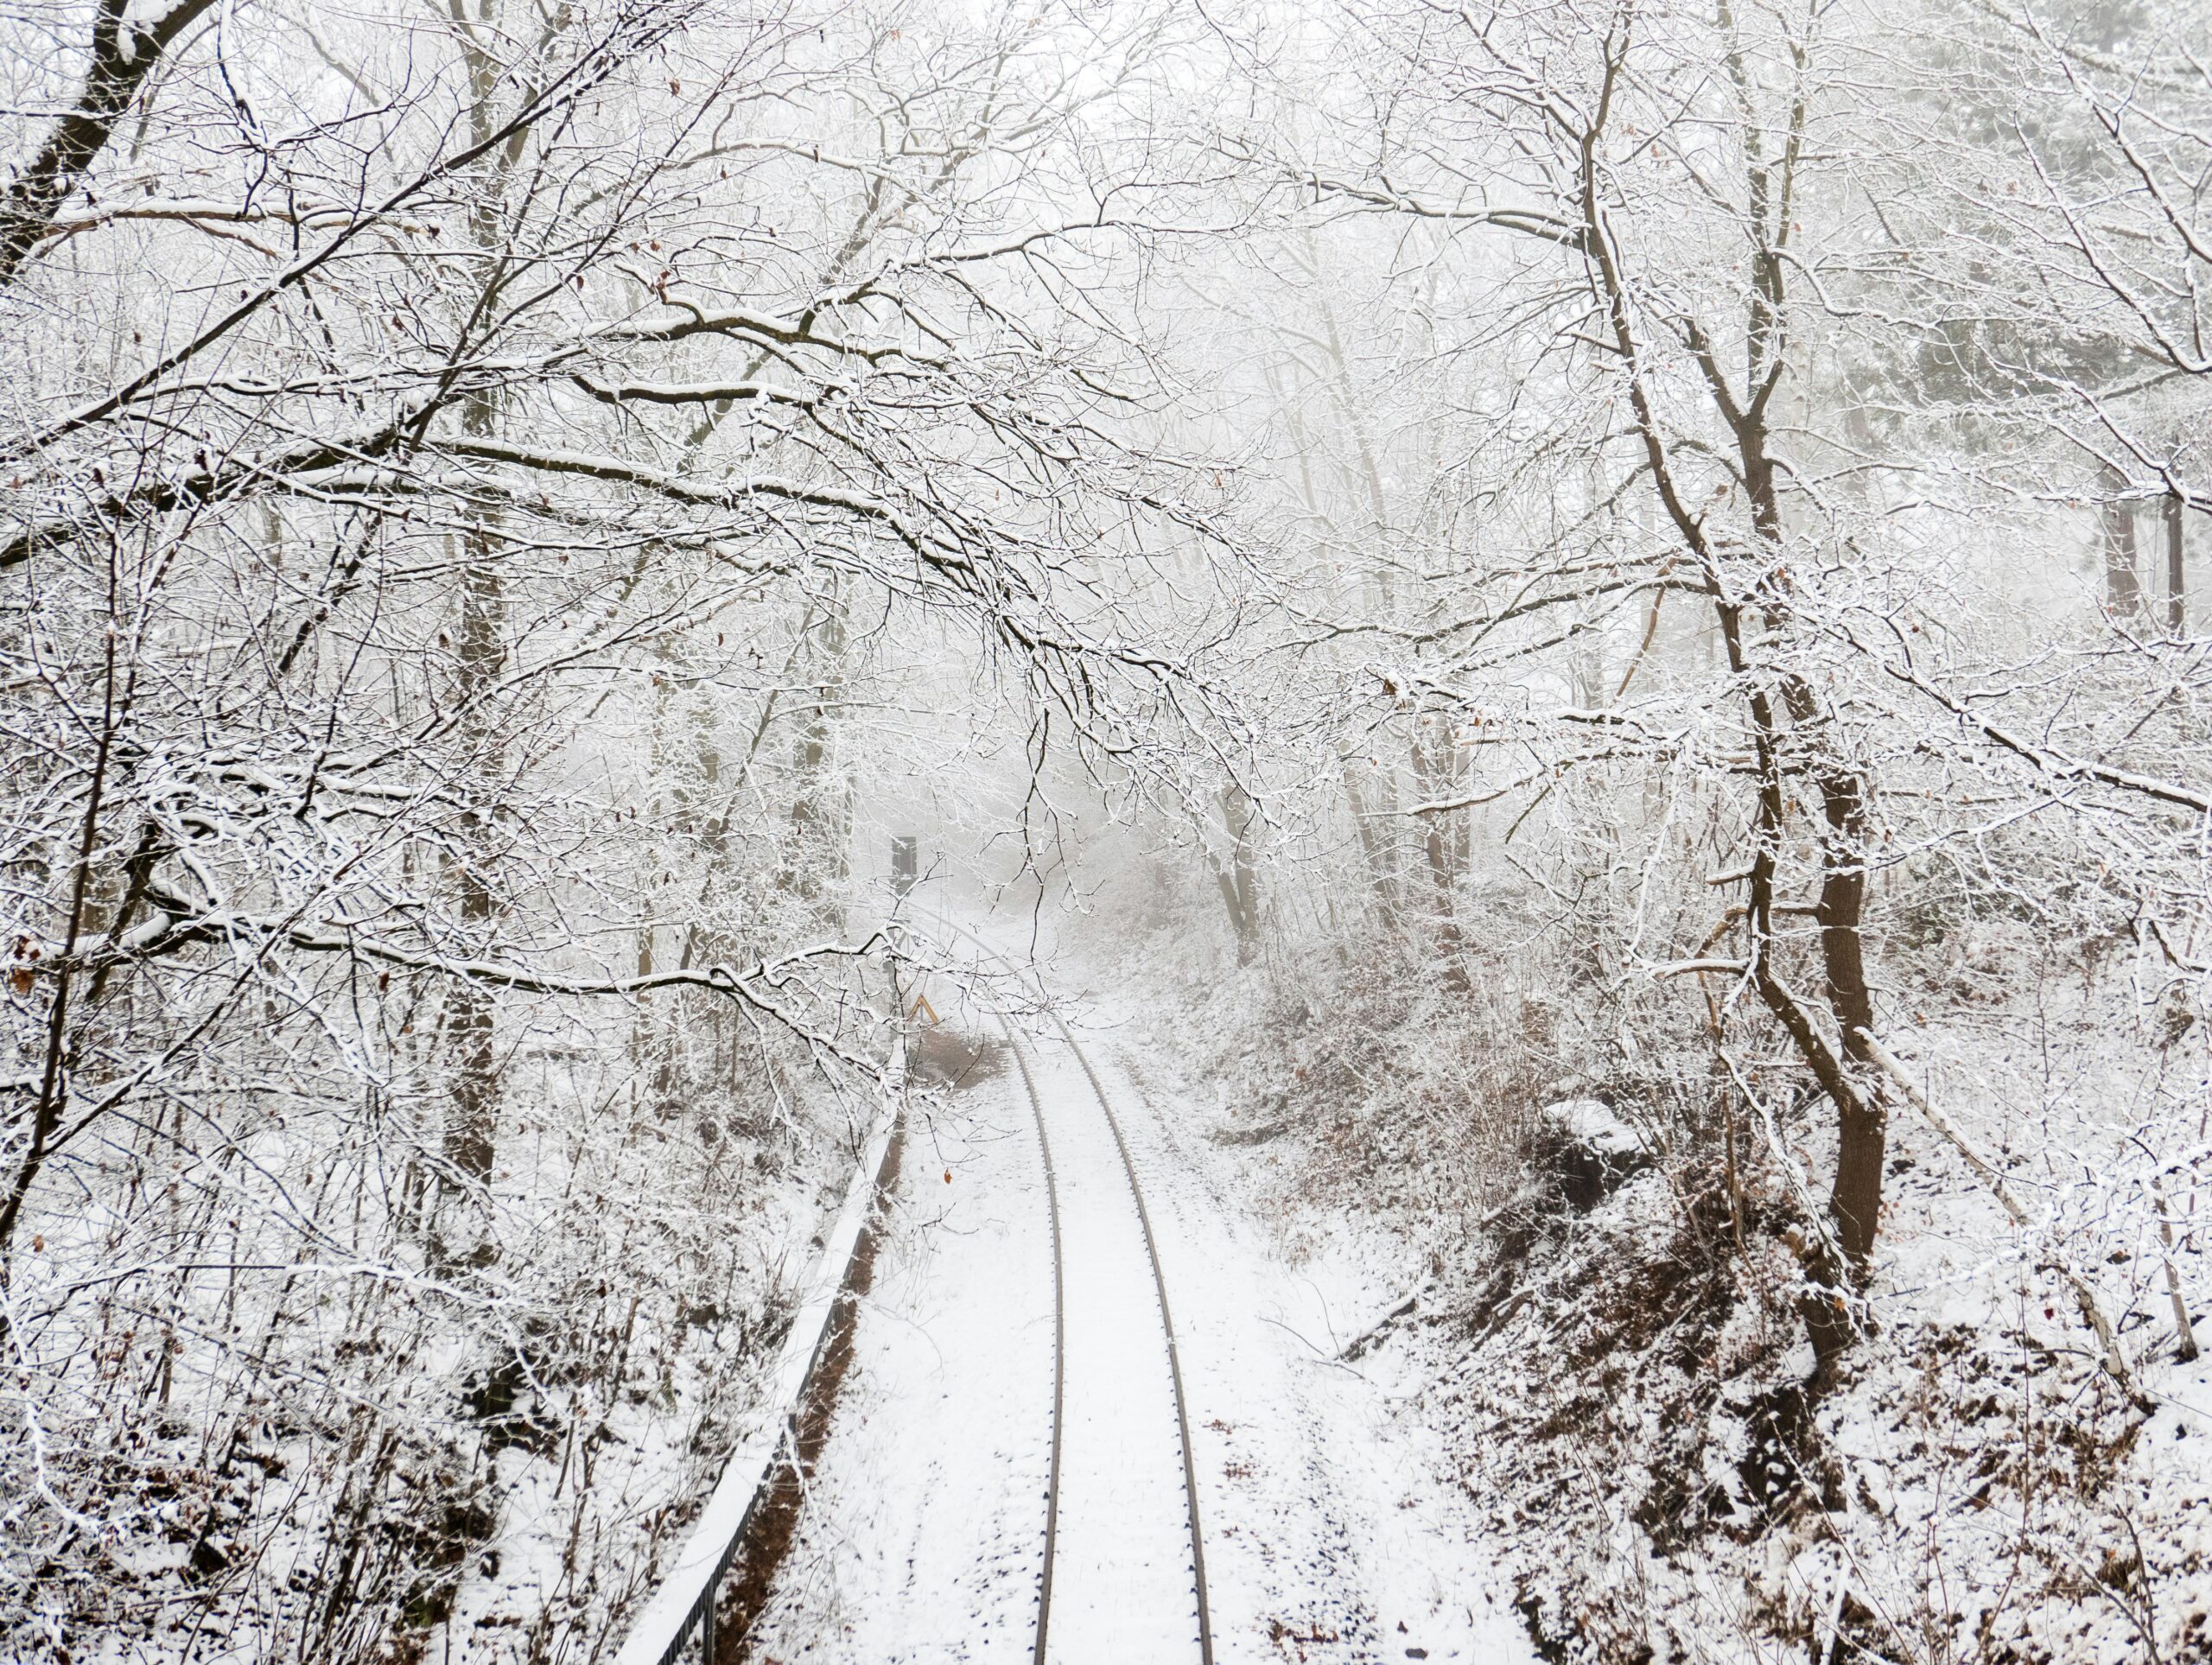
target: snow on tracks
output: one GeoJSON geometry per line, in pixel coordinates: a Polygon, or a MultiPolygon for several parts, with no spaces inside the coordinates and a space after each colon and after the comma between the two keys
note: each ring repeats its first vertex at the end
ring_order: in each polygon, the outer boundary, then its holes
{"type": "Polygon", "coordinates": [[[1008,1031],[1009,1066],[954,1096],[943,1115],[916,1129],[895,1230],[859,1329],[855,1369],[774,1597],[753,1633],[753,1658],[785,1662],[1047,1662],[1049,1665],[1205,1665],[1201,1554],[1166,1310],[1142,1206],[1107,1105],[1068,1037],[1008,1031]]]}
{"type": "Polygon", "coordinates": [[[1057,1169],[1060,1246],[1066,1270],[1064,1314],[1065,1376],[1057,1541],[1039,1655],[1049,1665],[1123,1665],[1128,1661],[1211,1660],[1202,1598],[1202,1551],[1166,1306],[1135,1173],[1126,1163],[1111,1114],[1071,1040],[1032,1043],[1031,1090],[1057,1169]]]}
{"type": "Polygon", "coordinates": [[[1135,1185],[1141,1184],[1174,1319],[1205,1540],[1211,1640],[1222,1665],[1376,1665],[1406,1660],[1532,1665],[1534,1655],[1493,1579],[1492,1551],[1419,1409],[1423,1382],[1402,1349],[1342,1363],[1342,1338],[1402,1294],[1401,1269],[1370,1266],[1364,1247],[1288,1260],[1233,1152],[1212,1145],[1210,1099],[1178,1078],[1166,1052],[1104,1039],[1102,1022],[1129,1034],[1131,1014],[1075,1010],[1077,1050],[1034,1022],[938,1116],[915,1129],[899,1222],[860,1326],[855,1368],[810,1497],[801,1544],[751,1656],[766,1662],[1032,1662],[1038,1636],[1055,1396],[1052,1223],[1039,1132],[1054,1158],[1065,1242],[1062,1471],[1046,1656],[1056,1665],[1177,1665],[1198,1660],[1197,1575],[1166,1331],[1135,1185]]]}

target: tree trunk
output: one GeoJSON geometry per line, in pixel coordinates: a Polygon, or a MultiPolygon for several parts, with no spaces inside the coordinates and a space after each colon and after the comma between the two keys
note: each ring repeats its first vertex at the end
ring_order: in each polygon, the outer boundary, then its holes
{"type": "Polygon", "coordinates": [[[1214,873],[1237,940],[1239,964],[1250,964],[1256,956],[1260,940],[1260,904],[1250,834],[1254,811],[1251,801],[1241,786],[1233,782],[1221,790],[1220,804],[1231,845],[1228,866],[1217,865],[1214,873]]]}
{"type": "Polygon", "coordinates": [[[2185,575],[2184,500],[2177,494],[2169,494],[2164,500],[2163,507],[2166,539],[2166,606],[2168,630],[2177,638],[2186,634],[2186,585],[2185,575]]]}
{"type": "MultiPolygon", "coordinates": [[[[497,566],[496,524],[488,516],[467,533],[455,660],[455,696],[464,711],[460,726],[469,777],[454,877],[462,951],[479,956],[497,920],[498,899],[487,867],[493,856],[491,785],[498,778],[500,748],[495,718],[486,704],[504,664],[505,587],[497,566]]],[[[487,1194],[495,1160],[499,1094],[493,991],[469,978],[454,978],[448,988],[445,1026],[452,1067],[451,1107],[443,1140],[446,1198],[432,1244],[433,1259],[448,1267],[486,1266],[496,1258],[487,1194]]],[[[463,422],[470,433],[488,435],[496,425],[494,411],[487,400],[472,400],[463,422]]]]}
{"type": "MultiPolygon", "coordinates": [[[[466,531],[454,668],[466,808],[461,815],[454,874],[461,943],[471,957],[483,954],[499,909],[490,873],[493,851],[491,791],[499,777],[502,747],[492,699],[505,664],[505,604],[498,512],[486,505],[466,531]]],[[[443,1196],[428,1249],[434,1266],[484,1268],[498,1258],[488,1193],[496,1156],[499,1095],[493,1001],[491,990],[469,978],[453,978],[448,988],[445,1028],[453,1072],[450,1109],[443,1138],[443,1196]]],[[[465,22],[458,31],[470,79],[472,134],[480,144],[493,131],[499,67],[465,22]]],[[[504,242],[504,162],[494,157],[479,179],[468,211],[470,233],[478,249],[496,250],[504,242]]],[[[475,439],[496,438],[500,423],[497,395],[480,392],[462,404],[462,429],[475,439]]],[[[496,261],[478,302],[480,315],[504,282],[496,261]]]]}
{"type": "MultiPolygon", "coordinates": [[[[1836,715],[1803,677],[1789,672],[1778,680],[1790,728],[1783,734],[1764,696],[1754,696],[1768,840],[1779,839],[1786,802],[1784,747],[1809,775],[1820,797],[1821,886],[1814,914],[1819,925],[1823,994],[1840,1034],[1840,1058],[1811,1026],[1773,969],[1770,956],[1772,893],[1771,842],[1758,859],[1768,864],[1764,885],[1755,876],[1753,898],[1759,991],[1814,1070],[1837,1113],[1838,1151],[1827,1210],[1842,1265],[1815,1255],[1815,1278],[1837,1288],[1864,1287],[1878,1230],[1886,1155],[1887,1115],[1880,1096],[1864,1085],[1875,1015],[1863,960],[1869,787],[1860,769],[1838,749],[1836,715]]],[[[1783,520],[1772,459],[1766,451],[1764,422],[1749,417],[1738,425],[1756,528],[1770,549],[1782,546],[1783,520]]],[[[1854,1327],[1839,1296],[1815,1290],[1803,1310],[1823,1380],[1848,1343],[1854,1327]]],[[[1778,634],[1783,620],[1770,618],[1769,631],[1778,634]]]]}
{"type": "Polygon", "coordinates": [[[1363,798],[1357,776],[1357,763],[1349,760],[1344,765],[1344,784],[1353,824],[1361,848],[1363,865],[1380,917],[1386,927],[1395,924],[1397,910],[1388,846],[1377,835],[1375,816],[1363,798]]]}
{"type": "Polygon", "coordinates": [[[2126,619],[2139,619],[2146,613],[2145,598],[2138,564],[2137,538],[2133,506],[2116,494],[2126,488],[2126,481],[2116,471],[2107,471],[2104,480],[2110,493],[2102,507],[2107,602],[2113,615],[2126,619]]]}
{"type": "Polygon", "coordinates": [[[850,800],[833,767],[833,719],[842,700],[849,671],[846,618],[842,598],[832,594],[814,631],[820,664],[813,702],[801,731],[796,759],[799,776],[791,815],[796,838],[790,874],[790,888],[813,907],[824,924],[841,930],[843,923],[842,882],[846,869],[850,800]]]}
{"type": "MultiPolygon", "coordinates": [[[[1815,914],[1821,933],[1824,993],[1840,1031],[1844,1056],[1851,1064],[1871,1066],[1874,1012],[1864,963],[1863,923],[1867,890],[1866,789],[1858,772],[1837,759],[1822,759],[1815,768],[1826,829],[1821,836],[1822,880],[1815,914]]],[[[1861,1092],[1838,1104],[1840,1141],[1829,1207],[1841,1247],[1854,1278],[1864,1278],[1878,1229],[1886,1147],[1886,1117],[1878,1097],[1861,1092]]],[[[1821,718],[1809,690],[1792,679],[1789,696],[1810,721],[1821,718]]]]}
{"type": "MultiPolygon", "coordinates": [[[[1422,815],[1424,857],[1433,894],[1438,950],[1443,963],[1442,980],[1447,991],[1465,995],[1471,987],[1462,956],[1462,937],[1456,911],[1456,889],[1461,865],[1457,859],[1459,823],[1464,821],[1465,812],[1430,810],[1422,815]]],[[[1463,771],[1449,733],[1434,721],[1424,721],[1412,745],[1410,756],[1421,798],[1431,803],[1445,801],[1458,785],[1463,771]]]]}

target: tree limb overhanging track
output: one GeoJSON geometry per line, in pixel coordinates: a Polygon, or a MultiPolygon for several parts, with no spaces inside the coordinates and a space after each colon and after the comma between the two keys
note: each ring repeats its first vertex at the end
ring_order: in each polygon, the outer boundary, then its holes
{"type": "MultiPolygon", "coordinates": [[[[1136,1217],[1159,1308],[1183,1472],[1200,1665],[1212,1665],[1213,1657],[1199,1505],[1188,1410],[1173,1319],[1153,1225],[1126,1139],[1099,1076],[1064,1020],[1048,1010],[1047,1014],[1090,1086],[1111,1139],[1136,1217]]],[[[1034,1655],[1035,1665],[1046,1665],[1054,1568],[1058,1547],[1066,1391],[1066,1287],[1060,1189],[1053,1161],[1046,1111],[1027,1050],[1006,1015],[998,1016],[1031,1103],[1046,1182],[1054,1255],[1055,1342],[1053,1429],[1048,1472],[1045,1547],[1034,1655]]],[[[1014,964],[971,932],[944,920],[942,925],[1014,971],[1014,964]]]]}

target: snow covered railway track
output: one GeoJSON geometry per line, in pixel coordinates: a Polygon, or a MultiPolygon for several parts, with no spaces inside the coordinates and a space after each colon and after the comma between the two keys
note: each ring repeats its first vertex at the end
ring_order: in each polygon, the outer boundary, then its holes
{"type": "Polygon", "coordinates": [[[1065,1023],[1054,1019],[1060,1042],[1082,1077],[1078,1088],[1059,1070],[1056,1092],[1040,1090],[1039,1053],[1001,1019],[1035,1118],[1051,1216],[1055,1293],[1054,1401],[1034,1665],[1172,1659],[1193,1648],[1200,1665],[1213,1662],[1202,1533],[1186,1401],[1167,1295],[1149,1213],[1128,1146],[1100,1078],[1065,1023]]]}

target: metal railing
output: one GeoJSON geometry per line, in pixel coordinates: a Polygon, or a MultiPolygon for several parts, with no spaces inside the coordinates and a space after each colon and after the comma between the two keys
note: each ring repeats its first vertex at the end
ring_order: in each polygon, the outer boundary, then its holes
{"type": "Polygon", "coordinates": [[[715,1609],[725,1579],[785,1465],[798,1460],[797,1423],[829,1346],[876,1200],[888,1182],[906,1063],[904,1035],[896,1043],[886,1097],[839,1213],[826,1240],[778,1357],[766,1402],[777,1408],[773,1418],[732,1455],[706,1504],[619,1650],[615,1665],[672,1665],[696,1636],[702,1665],[714,1665],[715,1609]]]}

